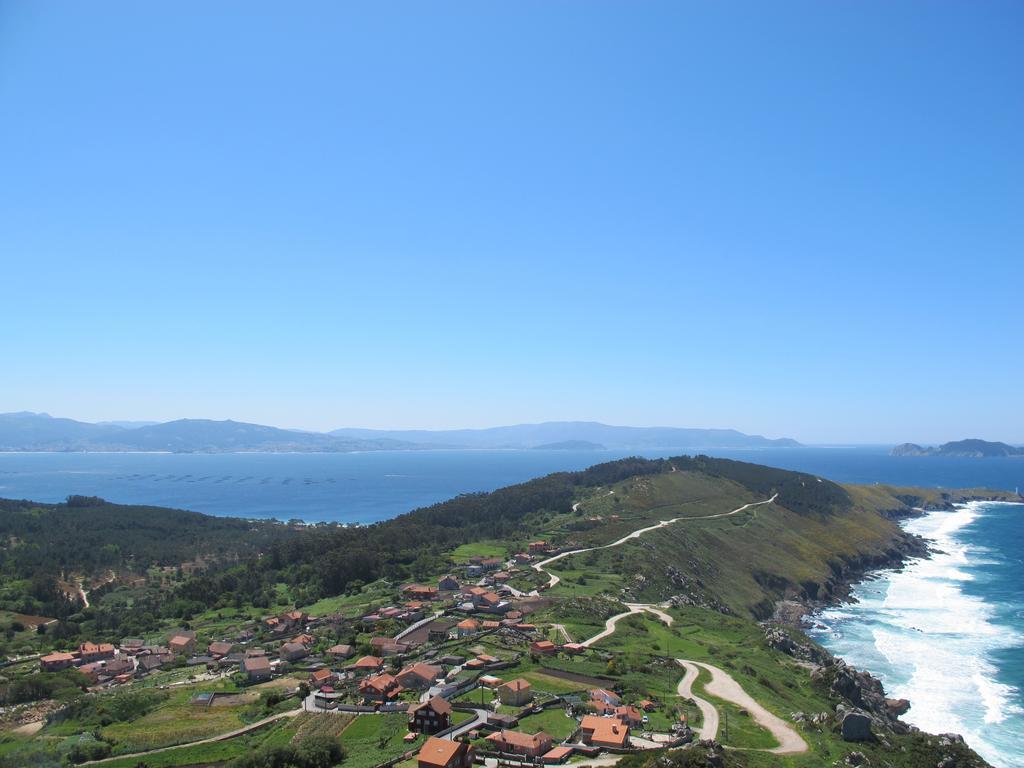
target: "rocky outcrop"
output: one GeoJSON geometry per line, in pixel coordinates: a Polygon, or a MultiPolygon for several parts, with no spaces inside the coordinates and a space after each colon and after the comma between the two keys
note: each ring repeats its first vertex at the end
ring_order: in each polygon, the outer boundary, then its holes
{"type": "Polygon", "coordinates": [[[869,741],[875,739],[872,730],[873,719],[866,713],[860,710],[843,708],[841,704],[837,711],[837,716],[839,720],[841,736],[845,741],[856,742],[869,741]]]}
{"type": "Polygon", "coordinates": [[[772,648],[782,652],[796,659],[818,665],[834,663],[834,657],[826,650],[811,642],[798,642],[786,631],[778,627],[767,626],[765,630],[765,642],[772,648]]]}

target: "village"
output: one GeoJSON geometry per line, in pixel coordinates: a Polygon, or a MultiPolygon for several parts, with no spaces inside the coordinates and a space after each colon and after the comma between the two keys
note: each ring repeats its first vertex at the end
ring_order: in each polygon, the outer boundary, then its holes
{"type": "MultiPolygon", "coordinates": [[[[304,713],[356,715],[404,714],[409,722],[401,758],[423,767],[459,767],[486,761],[564,763],[571,759],[682,745],[696,737],[688,721],[697,711],[678,698],[660,702],[651,694],[617,691],[614,677],[572,672],[571,661],[589,656],[603,663],[612,655],[591,647],[587,638],[571,639],[563,625],[551,621],[551,601],[541,596],[547,584],[536,564],[563,551],[544,542],[534,542],[508,559],[474,555],[434,582],[394,585],[392,602],[372,605],[358,615],[311,616],[298,608],[262,618],[225,637],[186,628],[173,628],[160,644],[127,637],[116,644],[83,642],[76,650],[49,653],[38,660],[42,671],[74,668],[86,676],[96,692],[119,686],[129,686],[165,669],[190,669],[190,680],[231,679],[243,688],[283,678],[298,682],[289,692],[304,713]],[[535,625],[530,616],[544,613],[545,622],[535,625]],[[511,585],[515,583],[535,587],[528,592],[511,585]]],[[[193,706],[211,706],[218,693],[197,694],[193,706]]]]}

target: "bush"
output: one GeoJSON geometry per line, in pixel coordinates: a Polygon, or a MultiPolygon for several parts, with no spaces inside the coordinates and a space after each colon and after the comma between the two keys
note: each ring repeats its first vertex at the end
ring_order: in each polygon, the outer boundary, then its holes
{"type": "Polygon", "coordinates": [[[329,736],[312,735],[304,739],[297,745],[291,744],[265,748],[239,758],[229,764],[230,768],[332,768],[343,761],[346,754],[338,740],[329,736]]]}

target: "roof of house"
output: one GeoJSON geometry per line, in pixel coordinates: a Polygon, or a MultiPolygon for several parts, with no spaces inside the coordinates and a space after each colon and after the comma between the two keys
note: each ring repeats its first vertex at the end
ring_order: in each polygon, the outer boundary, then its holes
{"type": "Polygon", "coordinates": [[[353,653],[353,646],[345,644],[338,644],[328,649],[327,653],[338,655],[347,655],[353,653]]]}
{"type": "Polygon", "coordinates": [[[395,677],[386,673],[385,673],[360,681],[359,690],[372,689],[382,692],[385,692],[397,685],[398,681],[395,677]]]}
{"type": "Polygon", "coordinates": [[[572,747],[562,746],[557,746],[548,751],[542,756],[545,762],[562,762],[572,754],[574,750],[572,747]]]}
{"type": "Polygon", "coordinates": [[[227,642],[216,641],[209,643],[208,650],[212,653],[220,655],[224,655],[230,652],[233,646],[233,643],[227,642]]]}
{"type": "Polygon", "coordinates": [[[54,652],[41,657],[41,661],[48,663],[67,661],[71,661],[75,658],[73,654],[65,652],[54,652]]]}
{"type": "Polygon", "coordinates": [[[468,619],[468,618],[455,625],[460,629],[472,629],[474,630],[480,628],[480,623],[473,619],[468,619]]]}
{"type": "Polygon", "coordinates": [[[491,734],[487,737],[490,740],[503,742],[508,745],[523,749],[539,749],[551,744],[551,738],[547,733],[542,730],[533,734],[529,734],[518,731],[503,729],[502,731],[491,734]]]}
{"type": "Polygon", "coordinates": [[[333,676],[333,672],[328,669],[320,669],[314,671],[311,675],[312,682],[319,682],[331,679],[333,676]]]}
{"type": "Polygon", "coordinates": [[[414,674],[427,681],[431,681],[439,677],[443,671],[441,667],[428,664],[424,662],[417,662],[404,668],[398,674],[398,678],[408,674],[414,674]]]}
{"type": "Polygon", "coordinates": [[[446,767],[459,752],[462,747],[462,743],[457,741],[430,737],[424,744],[417,756],[419,763],[433,766],[446,767]]]}
{"type": "Polygon", "coordinates": [[[269,658],[265,656],[253,656],[245,659],[243,663],[244,670],[248,672],[265,671],[269,671],[271,667],[269,658]]]}
{"type": "Polygon", "coordinates": [[[506,688],[513,691],[523,691],[530,690],[532,687],[528,681],[522,678],[518,678],[508,682],[501,686],[502,688],[506,688]]]}
{"type": "Polygon", "coordinates": [[[419,702],[411,704],[408,710],[408,714],[413,714],[423,708],[428,708],[439,714],[450,714],[452,710],[451,704],[446,700],[439,696],[435,696],[424,702],[419,702]]]}
{"type": "Polygon", "coordinates": [[[357,660],[352,666],[358,668],[371,668],[375,669],[381,666],[384,662],[379,657],[371,656],[364,656],[357,660]]]}
{"type": "Polygon", "coordinates": [[[643,713],[635,707],[631,706],[619,706],[615,708],[615,713],[617,716],[624,717],[630,720],[640,721],[643,717],[643,713]]]}
{"type": "Polygon", "coordinates": [[[292,642],[287,642],[281,645],[280,651],[282,654],[289,653],[307,653],[307,649],[303,644],[292,642]]]}
{"type": "Polygon", "coordinates": [[[591,741],[610,746],[624,746],[628,738],[629,727],[616,719],[600,717],[595,715],[585,715],[581,721],[581,729],[592,731],[591,741]]]}

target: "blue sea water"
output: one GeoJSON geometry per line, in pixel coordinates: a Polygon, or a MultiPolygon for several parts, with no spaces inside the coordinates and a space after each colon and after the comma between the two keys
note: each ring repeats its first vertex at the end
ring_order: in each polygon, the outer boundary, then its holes
{"type": "MultiPolygon", "coordinates": [[[[996,767],[1024,768],[1024,506],[983,503],[908,521],[907,529],[933,539],[941,552],[931,559],[914,562],[900,572],[884,573],[856,588],[858,603],[826,611],[818,618],[823,628],[813,632],[818,640],[851,663],[881,677],[890,696],[909,698],[913,705],[905,719],[930,732],[958,731],[996,767]]],[[[0,454],[0,497],[58,501],[70,494],[98,495],[115,502],[165,505],[220,515],[368,523],[467,492],[485,491],[555,471],[573,470],[627,455],[663,456],[694,452],[680,449],[665,451],[568,451],[506,450],[373,452],[348,454],[0,454]]],[[[710,451],[706,453],[808,472],[839,481],[944,487],[985,487],[1009,490],[1024,486],[1024,458],[889,457],[887,448],[879,446],[710,451]]]]}
{"type": "Polygon", "coordinates": [[[964,736],[969,744],[996,766],[1010,768],[1024,767],[1024,560],[1024,504],[970,503],[951,511],[935,512],[905,523],[906,529],[932,540],[937,551],[932,558],[913,561],[901,571],[883,573],[855,588],[856,604],[826,610],[816,617],[819,627],[809,633],[822,644],[857,667],[868,669],[882,680],[889,696],[909,699],[913,705],[904,719],[931,733],[956,732],[964,736]]]}
{"type": "MultiPolygon", "coordinates": [[[[679,449],[655,451],[444,450],[440,451],[392,451],[339,454],[280,453],[170,454],[138,453],[0,453],[0,497],[56,502],[71,494],[95,495],[120,503],[152,504],[190,509],[210,514],[256,518],[301,519],[306,521],[373,522],[467,492],[486,491],[556,471],[574,470],[628,455],[655,457],[694,452],[679,449]]],[[[981,486],[1008,489],[1024,485],[1024,459],[962,459],[938,457],[890,457],[885,447],[811,447],[786,449],[705,451],[715,455],[809,472],[837,481],[954,487],[981,486]]]]}

